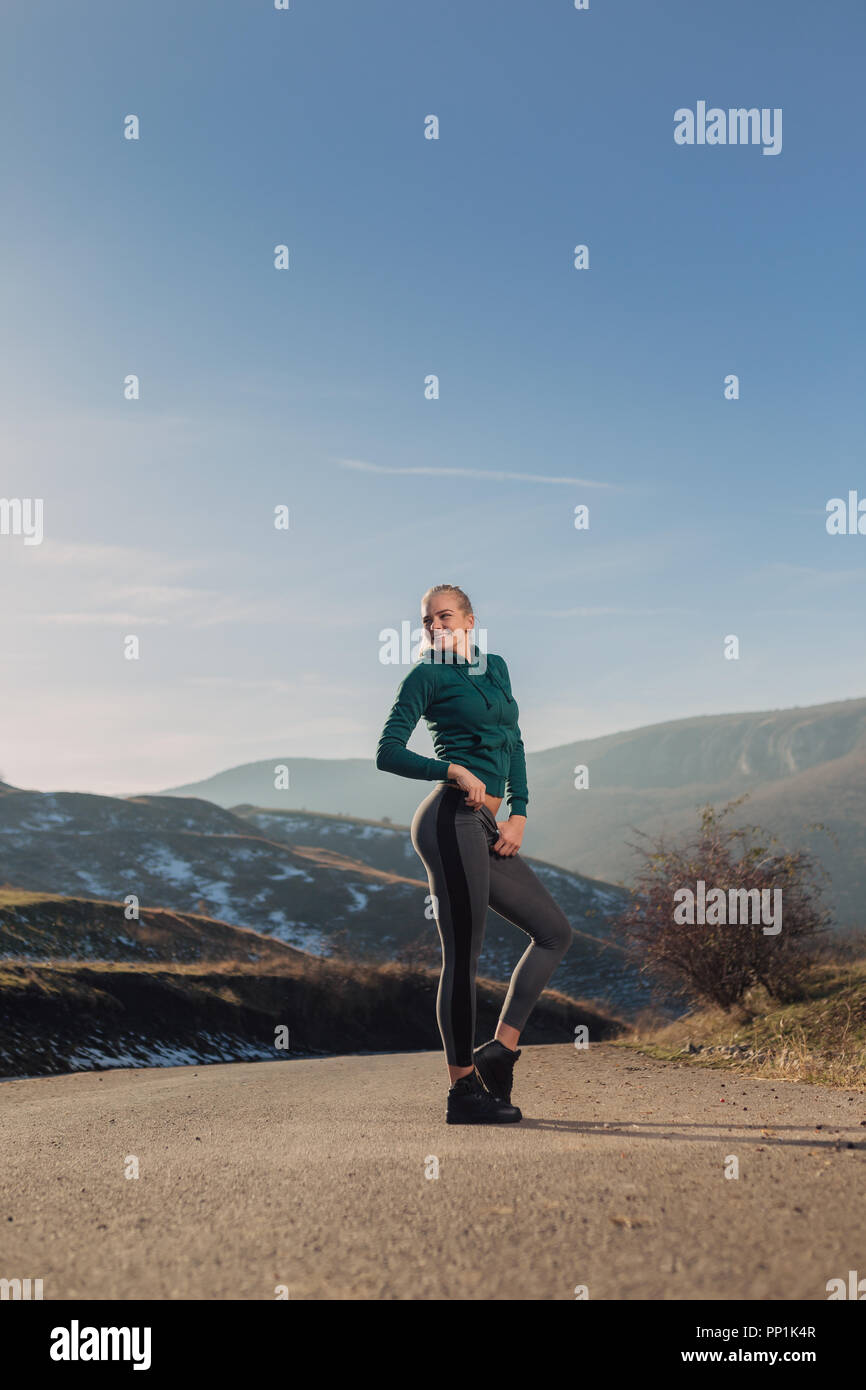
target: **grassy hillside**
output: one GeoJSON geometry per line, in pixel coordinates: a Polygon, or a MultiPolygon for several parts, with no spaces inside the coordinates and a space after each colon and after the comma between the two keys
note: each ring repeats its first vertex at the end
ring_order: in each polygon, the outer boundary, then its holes
{"type": "MultiPolygon", "coordinates": [[[[718,1009],[698,1009],[675,1021],[647,1020],[622,1037],[622,1045],[657,1057],[777,1080],[819,1082],[858,1092],[866,1092],[866,954],[855,960],[826,960],[811,971],[802,999],[782,1006],[774,1001],[759,986],[748,995],[742,1008],[729,1015],[718,1009]]],[[[866,1111],[861,1118],[866,1128],[866,1111]]]]}
{"type": "MultiPolygon", "coordinates": [[[[832,877],[829,901],[841,926],[858,925],[866,884],[866,700],[856,699],[803,708],[693,717],[558,746],[526,755],[531,802],[524,850],[562,868],[612,883],[630,884],[637,862],[629,846],[634,828],[654,835],[663,828],[674,835],[694,824],[696,807],[709,801],[719,805],[749,791],[750,799],[736,816],[740,823],[756,819],[794,846],[813,849],[832,877]],[[579,764],[589,768],[589,788],[574,790],[574,770],[579,764]]],[[[273,787],[273,759],[229,769],[194,785],[172,789],[169,794],[206,796],[224,807],[246,802],[259,808],[339,812],[357,816],[390,816],[396,824],[408,825],[426,785],[376,771],[371,759],[325,760],[284,757],[291,770],[291,791],[276,792],[273,787]]],[[[544,737],[525,717],[520,723],[530,748],[544,737]]],[[[416,741],[419,751],[432,751],[420,730],[416,741]]]]}
{"type": "MultiPolygon", "coordinates": [[[[122,918],[115,921],[108,906],[132,894],[139,899],[141,920],[157,931],[159,910],[175,914],[176,922],[163,928],[179,931],[180,959],[196,959],[191,927],[196,916],[217,921],[223,934],[231,924],[315,954],[329,957],[338,950],[358,960],[383,963],[413,951],[419,963],[432,964],[439,954],[438,935],[429,911],[429,885],[405,829],[342,817],[246,810],[243,816],[197,799],[141,797],[130,800],[76,793],[41,793],[0,790],[0,885],[16,890],[78,901],[103,901],[89,939],[84,917],[73,913],[52,924],[45,910],[38,919],[24,915],[18,925],[29,928],[20,940],[10,931],[0,941],[0,954],[15,955],[25,950],[43,959],[57,951],[65,958],[156,959],[122,918]],[[130,951],[105,952],[98,943],[104,930],[119,941],[132,940],[130,951]]],[[[556,985],[571,994],[610,1000],[613,1009],[632,1015],[650,999],[650,985],[606,932],[606,914],[623,898],[622,890],[530,859],[538,875],[561,904],[575,930],[574,944],[557,972],[556,985]]],[[[506,981],[526,946],[526,935],[491,911],[480,963],[481,974],[506,981]]]]}
{"type": "MultiPolygon", "coordinates": [[[[230,961],[175,965],[60,962],[50,963],[0,962],[0,1076],[21,1076],[94,1069],[281,1058],[290,1056],[441,1048],[434,1010],[438,972],[396,964],[377,966],[319,959],[289,950],[259,963],[230,961]],[[289,1052],[275,1048],[275,1029],[289,1028],[289,1052]]],[[[589,1004],[549,991],[542,997],[524,1036],[528,1042],[570,1042],[577,1024],[587,1024],[592,1038],[610,1038],[623,1030],[622,1021],[589,1004]]],[[[478,1038],[492,1035],[506,987],[480,979],[478,991],[478,1038]]]]}
{"type": "Polygon", "coordinates": [[[122,904],[105,900],[68,898],[50,894],[0,888],[0,959],[52,960],[147,961],[173,964],[200,961],[282,959],[296,958],[303,954],[279,941],[204,915],[149,907],[138,921],[126,919],[122,904]]]}

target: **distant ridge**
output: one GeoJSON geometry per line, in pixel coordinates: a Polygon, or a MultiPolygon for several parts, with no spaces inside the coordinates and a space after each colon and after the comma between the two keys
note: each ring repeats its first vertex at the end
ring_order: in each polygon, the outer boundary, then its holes
{"type": "MultiPolygon", "coordinates": [[[[66,958],[140,962],[191,962],[217,955],[241,960],[248,951],[261,951],[260,937],[320,957],[339,955],[353,961],[383,963],[410,956],[434,964],[439,960],[438,933],[429,912],[429,886],[405,829],[382,823],[308,813],[282,813],[250,807],[241,815],[199,798],[144,796],[124,799],[80,793],[13,791],[0,797],[0,954],[18,960],[66,958]],[[124,928],[121,905],[130,894],[137,900],[141,920],[124,928]]],[[[557,987],[585,999],[608,1000],[618,1013],[631,1016],[649,1002],[649,981],[611,938],[608,916],[626,896],[619,888],[537,861],[530,861],[561,904],[575,931],[573,944],[557,973],[557,987]]],[[[495,980],[505,981],[525,948],[526,934],[490,911],[479,969],[495,980]]]]}
{"type": "MultiPolygon", "coordinates": [[[[754,712],[694,716],[562,745],[526,755],[530,797],[525,851],[572,871],[611,882],[631,883],[637,860],[629,845],[634,831],[679,833],[695,825],[699,805],[709,802],[720,805],[747,792],[750,798],[732,819],[758,822],[793,846],[812,848],[833,879],[827,898],[841,926],[863,926],[863,903],[866,892],[866,697],[810,706],[754,712]],[[576,767],[588,768],[589,788],[574,789],[576,767]]],[[[197,795],[227,807],[244,803],[262,808],[327,812],[392,821],[405,827],[431,784],[393,776],[375,769],[372,748],[370,759],[312,759],[285,756],[233,767],[194,784],[168,789],[163,795],[197,795]],[[290,790],[274,790],[276,764],[290,767],[290,790]]],[[[418,751],[433,752],[421,725],[411,741],[418,751]]],[[[533,739],[531,719],[523,721],[524,738],[533,739]]]]}

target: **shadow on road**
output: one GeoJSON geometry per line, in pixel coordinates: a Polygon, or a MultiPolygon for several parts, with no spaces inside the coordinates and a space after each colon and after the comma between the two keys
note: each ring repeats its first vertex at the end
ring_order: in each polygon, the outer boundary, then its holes
{"type": "Polygon", "coordinates": [[[786,1147],[803,1147],[828,1150],[866,1150],[866,1142],[856,1129],[841,1128],[833,1132],[836,1136],[781,1138],[778,1131],[795,1130],[802,1136],[802,1126],[774,1124],[770,1126],[719,1122],[713,1123],[672,1125],[668,1122],[663,1126],[633,1122],[608,1122],[534,1118],[525,1117],[515,1130],[538,1129],[634,1138],[663,1139],[686,1139],[692,1142],[728,1142],[735,1135],[745,1142],[769,1144],[786,1147]],[[842,1138],[846,1134],[857,1135],[856,1140],[842,1138]],[[709,1130],[714,1132],[705,1134],[693,1131],[709,1130]]]}

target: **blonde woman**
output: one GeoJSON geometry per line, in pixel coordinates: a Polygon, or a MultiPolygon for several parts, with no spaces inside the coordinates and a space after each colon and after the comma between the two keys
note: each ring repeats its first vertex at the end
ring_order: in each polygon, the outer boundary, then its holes
{"type": "Polygon", "coordinates": [[[426,868],[442,950],[442,967],[435,1009],[451,1084],[446,1107],[447,1123],[518,1123],[523,1117],[511,1099],[514,1066],[520,1055],[517,1042],[535,1003],[572,942],[572,929],[564,913],[519,853],[525,826],[528,797],[523,743],[506,663],[501,656],[481,652],[468,638],[476,622],[467,595],[456,585],[435,585],[421,600],[426,647],[401,683],[377,747],[376,767],[399,775],[437,782],[415,812],[411,827],[412,844],[426,868]],[[514,970],[493,1039],[474,1049],[477,963],[481,952],[488,906],[530,935],[530,944],[514,970]],[[407,750],[407,742],[422,715],[433,738],[436,757],[427,758],[407,750]],[[495,818],[504,795],[510,812],[501,824],[495,818]]]}

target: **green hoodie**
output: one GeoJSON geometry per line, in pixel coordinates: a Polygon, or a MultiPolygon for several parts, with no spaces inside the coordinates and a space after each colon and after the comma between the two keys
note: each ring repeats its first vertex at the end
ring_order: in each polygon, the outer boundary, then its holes
{"type": "Polygon", "coordinates": [[[470,643],[471,660],[444,658],[428,647],[404,677],[378,743],[375,762],[377,768],[410,778],[447,781],[450,762],[465,767],[484,782],[487,793],[505,797],[511,814],[525,816],[528,800],[524,747],[518,723],[518,706],[512,695],[507,664],[501,656],[480,651],[470,643]],[[407,750],[406,744],[422,715],[431,734],[437,756],[431,759],[407,750]]]}

